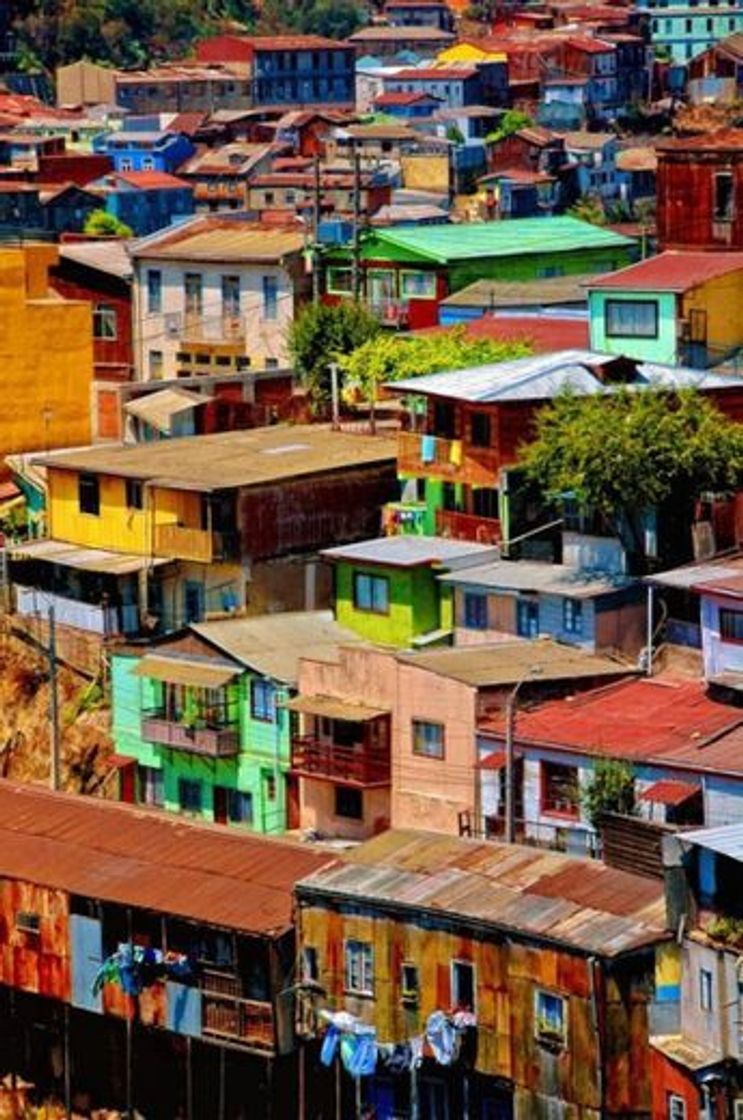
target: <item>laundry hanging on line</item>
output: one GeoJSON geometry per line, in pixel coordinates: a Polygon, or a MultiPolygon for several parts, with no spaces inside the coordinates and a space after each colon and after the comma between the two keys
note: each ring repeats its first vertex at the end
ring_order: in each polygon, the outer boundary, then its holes
{"type": "Polygon", "coordinates": [[[186,955],[171,951],[163,952],[162,950],[129,943],[119,943],[116,951],[103,961],[96,974],[91,989],[93,995],[98,995],[106,983],[113,983],[120,987],[125,994],[131,996],[139,995],[143,990],[164,979],[184,981],[192,978],[195,971],[194,965],[186,955]]]}
{"type": "Polygon", "coordinates": [[[459,1011],[452,1014],[436,1010],[429,1015],[424,1032],[400,1043],[379,1043],[376,1039],[376,1028],[362,1021],[347,1011],[334,1012],[323,1009],[319,1014],[328,1024],[321,1049],[320,1060],[326,1066],[332,1066],[338,1053],[345,1070],[355,1078],[372,1075],[380,1062],[389,1073],[400,1073],[419,1068],[424,1056],[424,1046],[437,1063],[448,1067],[457,1059],[463,1034],[467,1029],[476,1025],[475,1013],[459,1011]]]}

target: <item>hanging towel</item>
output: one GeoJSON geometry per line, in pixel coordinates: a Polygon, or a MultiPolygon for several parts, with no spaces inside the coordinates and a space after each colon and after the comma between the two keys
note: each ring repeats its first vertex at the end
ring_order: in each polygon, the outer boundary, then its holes
{"type": "Polygon", "coordinates": [[[431,463],[435,461],[436,453],[436,440],[434,436],[428,435],[424,435],[421,439],[421,459],[423,463],[431,463]]]}
{"type": "Polygon", "coordinates": [[[334,1063],[340,1037],[340,1032],[335,1026],[331,1025],[326,1032],[323,1042],[320,1054],[320,1060],[324,1066],[330,1067],[334,1063]]]}
{"type": "Polygon", "coordinates": [[[447,1066],[451,1065],[456,1055],[456,1046],[457,1038],[456,1033],[447,1015],[441,1011],[435,1011],[429,1016],[426,1026],[425,1038],[432,1051],[437,1062],[442,1065],[447,1066]]]}
{"type": "Polygon", "coordinates": [[[421,1066],[423,1058],[423,1046],[424,1040],[422,1036],[417,1036],[410,1039],[411,1061],[411,1069],[417,1069],[421,1066]]]}
{"type": "Polygon", "coordinates": [[[341,1041],[341,1054],[344,1066],[349,1074],[355,1078],[372,1075],[375,1071],[377,1062],[377,1048],[375,1031],[350,1035],[344,1035],[341,1041]]]}
{"type": "Polygon", "coordinates": [[[462,462],[462,440],[452,440],[450,447],[450,454],[449,456],[451,465],[460,466],[462,462]]]}

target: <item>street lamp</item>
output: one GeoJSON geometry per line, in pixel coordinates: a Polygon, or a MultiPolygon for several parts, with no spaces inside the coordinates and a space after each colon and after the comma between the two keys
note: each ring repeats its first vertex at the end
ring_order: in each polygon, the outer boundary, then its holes
{"type": "Polygon", "coordinates": [[[514,739],[516,704],[519,691],[526,682],[542,674],[542,667],[538,665],[529,667],[518,681],[508,696],[506,703],[506,737],[505,741],[506,755],[505,820],[505,841],[512,844],[515,839],[514,739]]]}

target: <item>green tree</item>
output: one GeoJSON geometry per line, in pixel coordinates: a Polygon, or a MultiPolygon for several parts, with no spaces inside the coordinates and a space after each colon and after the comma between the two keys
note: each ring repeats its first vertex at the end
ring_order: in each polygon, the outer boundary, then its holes
{"type": "Polygon", "coordinates": [[[134,235],[132,229],[113,215],[109,214],[106,210],[100,209],[91,212],[86,219],[84,230],[86,234],[98,236],[115,236],[123,238],[130,238],[134,235]]]}
{"type": "Polygon", "coordinates": [[[501,342],[493,339],[468,337],[465,327],[461,326],[448,331],[435,334],[414,336],[389,335],[371,339],[340,360],[340,366],[344,374],[344,392],[347,397],[360,397],[370,405],[373,423],[374,410],[382,384],[437,371],[477,366],[527,355],[530,351],[526,343],[501,342]]]}
{"type": "Polygon", "coordinates": [[[260,31],[270,34],[285,31],[291,31],[308,34],[317,34],[339,39],[346,38],[360,27],[365,21],[363,9],[352,0],[263,0],[260,9],[260,31]]]}
{"type": "Polygon", "coordinates": [[[534,441],[521,448],[521,462],[529,478],[538,485],[546,498],[558,504],[568,495],[582,507],[598,512],[630,551],[641,553],[641,517],[643,512],[672,503],[676,512],[691,504],[702,491],[738,489],[743,478],[743,427],[726,418],[711,402],[693,389],[673,393],[655,386],[639,391],[609,387],[602,394],[583,396],[565,392],[537,414],[534,441]]]}
{"type": "Polygon", "coordinates": [[[595,761],[591,776],[581,790],[580,799],[583,810],[593,826],[597,827],[602,813],[611,812],[627,815],[634,815],[636,811],[634,789],[634,779],[631,766],[624,762],[611,759],[599,759],[595,761]]]}
{"type": "Polygon", "coordinates": [[[380,329],[379,321],[363,306],[350,300],[344,300],[337,305],[329,306],[323,304],[309,305],[292,321],[288,336],[288,345],[296,369],[309,393],[313,407],[323,409],[331,398],[329,363],[337,361],[377,335],[380,329]]]}
{"type": "Polygon", "coordinates": [[[578,200],[568,211],[568,215],[596,226],[603,226],[607,224],[607,216],[602,201],[598,196],[592,195],[586,195],[578,200]]]}
{"type": "Polygon", "coordinates": [[[534,122],[530,116],[522,111],[515,109],[509,109],[503,113],[496,129],[492,132],[488,134],[486,138],[487,142],[495,143],[510,136],[522,129],[532,126],[534,122]]]}

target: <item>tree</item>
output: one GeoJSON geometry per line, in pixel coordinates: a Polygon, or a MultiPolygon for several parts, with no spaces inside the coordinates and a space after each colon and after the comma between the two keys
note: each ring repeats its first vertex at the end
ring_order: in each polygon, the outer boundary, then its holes
{"type": "Polygon", "coordinates": [[[339,363],[344,374],[344,391],[347,398],[360,397],[370,405],[373,421],[375,404],[382,384],[437,371],[481,365],[527,355],[530,349],[526,343],[502,342],[494,339],[469,337],[464,326],[441,333],[411,337],[392,335],[368,341],[342,359],[339,363]]]}
{"type": "Polygon", "coordinates": [[[608,812],[630,815],[635,815],[634,777],[631,766],[624,762],[611,759],[597,759],[594,764],[592,775],[582,789],[580,797],[583,810],[594,828],[598,826],[602,814],[608,812]]]}
{"type": "Polygon", "coordinates": [[[307,306],[294,320],[289,329],[288,345],[296,369],[309,392],[312,403],[317,409],[326,406],[331,395],[329,366],[376,336],[380,329],[379,321],[363,306],[351,300],[345,300],[334,306],[320,304],[307,306]]]}
{"type": "Polygon", "coordinates": [[[565,392],[537,414],[535,439],[521,449],[520,458],[528,477],[538,485],[546,498],[559,504],[568,496],[580,506],[600,514],[629,549],[641,554],[641,518],[643,513],[671,502],[678,509],[691,504],[702,491],[738,489],[743,477],[743,427],[726,418],[711,402],[693,389],[673,393],[656,387],[635,391],[608,388],[602,394],[583,396],[565,392]]]}
{"type": "Polygon", "coordinates": [[[576,202],[568,211],[569,216],[596,226],[603,226],[607,224],[607,217],[601,198],[595,195],[585,195],[576,202]]]}
{"type": "Polygon", "coordinates": [[[97,236],[114,236],[124,238],[133,238],[133,230],[115,216],[102,209],[91,211],[85,222],[84,229],[85,234],[97,236]]]}
{"type": "Polygon", "coordinates": [[[524,128],[531,127],[534,123],[533,119],[527,114],[517,109],[508,109],[501,117],[497,128],[492,132],[487,135],[486,140],[490,143],[496,143],[502,140],[524,128]]]}
{"type": "Polygon", "coordinates": [[[359,28],[364,21],[363,10],[352,0],[264,0],[260,7],[260,20],[259,29],[264,33],[273,34],[283,31],[291,31],[308,34],[317,34],[338,39],[346,38],[359,28]]]}

